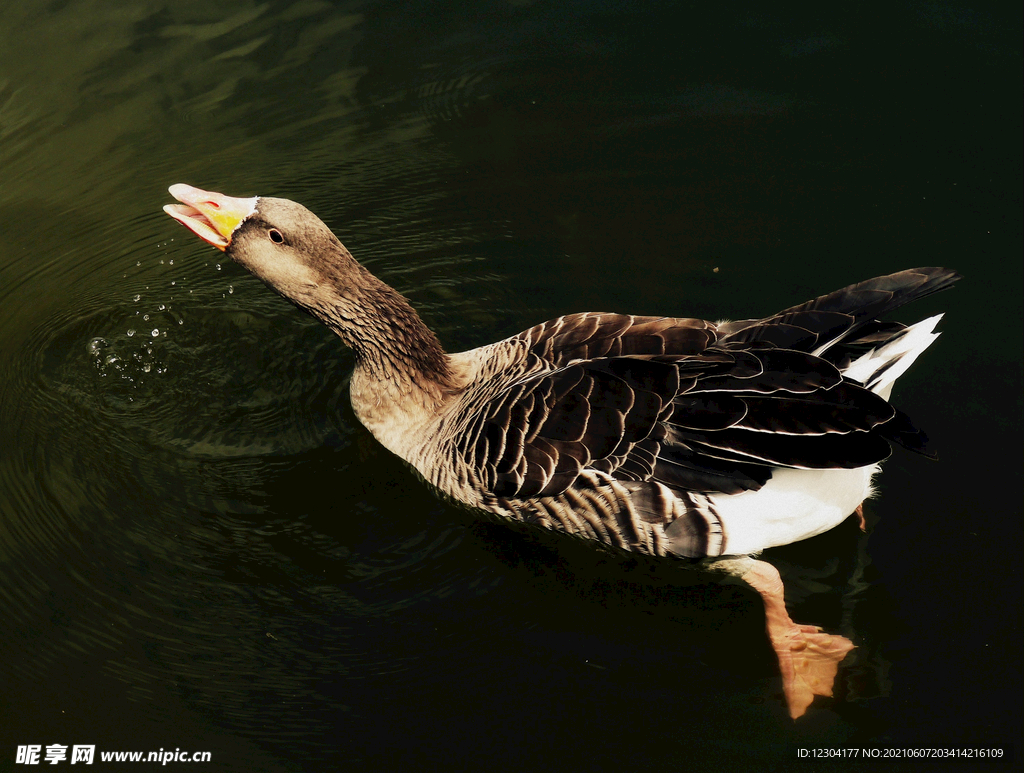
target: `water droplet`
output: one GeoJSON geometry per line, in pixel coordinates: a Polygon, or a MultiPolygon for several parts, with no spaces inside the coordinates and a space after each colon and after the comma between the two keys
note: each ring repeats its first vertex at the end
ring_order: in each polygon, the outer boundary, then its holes
{"type": "Polygon", "coordinates": [[[133,329],[129,329],[127,332],[127,336],[130,337],[134,336],[135,334],[135,330],[133,329]]]}
{"type": "Polygon", "coordinates": [[[155,328],[151,331],[151,336],[153,337],[157,337],[160,333],[159,329],[155,328]]]}
{"type": "Polygon", "coordinates": [[[166,305],[165,304],[160,304],[158,307],[159,312],[160,311],[164,311],[166,309],[166,305]]]}
{"type": "Polygon", "coordinates": [[[91,339],[88,345],[88,348],[91,354],[97,356],[105,349],[109,346],[109,343],[101,337],[96,337],[91,339]]]}
{"type": "Polygon", "coordinates": [[[228,288],[228,292],[229,294],[233,294],[233,286],[229,285],[228,288]]]}
{"type": "Polygon", "coordinates": [[[222,269],[221,264],[217,263],[216,266],[216,270],[220,271],[222,269]]]}
{"type": "Polygon", "coordinates": [[[142,366],[142,368],[143,372],[148,373],[150,372],[152,367],[151,364],[147,363],[142,366]]]}
{"type": "Polygon", "coordinates": [[[150,319],[150,315],[149,314],[145,314],[144,316],[143,314],[143,320],[149,321],[148,320],[150,319]]]}
{"type": "Polygon", "coordinates": [[[183,319],[179,319],[178,322],[178,324],[179,326],[183,325],[183,319]]]}
{"type": "Polygon", "coordinates": [[[169,265],[174,265],[174,260],[172,259],[169,260],[169,265]]]}
{"type": "Polygon", "coordinates": [[[159,261],[161,265],[162,265],[166,262],[162,259],[159,260],[161,261],[159,261]]]}
{"type": "Polygon", "coordinates": [[[136,267],[141,266],[141,261],[136,260],[136,267]]]}

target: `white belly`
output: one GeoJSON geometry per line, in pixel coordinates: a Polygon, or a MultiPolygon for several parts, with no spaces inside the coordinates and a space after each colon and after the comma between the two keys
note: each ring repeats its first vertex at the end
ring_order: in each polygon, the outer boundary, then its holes
{"type": "Polygon", "coordinates": [[[823,470],[777,469],[770,480],[759,490],[731,496],[710,497],[719,516],[725,536],[725,551],[731,555],[752,553],[771,547],[793,543],[827,531],[845,520],[871,492],[871,478],[879,469],[879,464],[849,470],[823,470]]]}

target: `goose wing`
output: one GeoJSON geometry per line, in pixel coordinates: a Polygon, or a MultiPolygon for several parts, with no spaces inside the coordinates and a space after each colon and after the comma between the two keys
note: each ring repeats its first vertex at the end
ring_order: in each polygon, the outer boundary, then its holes
{"type": "Polygon", "coordinates": [[[624,482],[657,481],[679,491],[735,493],[759,488],[770,478],[772,467],[815,469],[862,467],[887,458],[891,441],[928,454],[926,437],[886,400],[840,373],[852,354],[888,340],[905,329],[901,324],[876,322],[875,316],[950,285],[958,275],[943,269],[915,269],[851,286],[765,319],[717,325],[701,320],[584,313],[563,317],[523,333],[514,340],[526,344],[536,367],[481,406],[459,446],[463,457],[487,490],[499,497],[521,499],[559,495],[571,487],[585,468],[598,470],[624,482]]]}
{"type": "Polygon", "coordinates": [[[780,312],[768,318],[724,323],[717,328],[724,344],[732,348],[759,344],[808,352],[822,356],[841,367],[847,363],[850,355],[884,343],[905,329],[905,325],[895,322],[879,322],[877,318],[908,303],[948,288],[962,277],[956,272],[942,267],[919,267],[860,282],[780,312]]]}
{"type": "Polygon", "coordinates": [[[770,348],[733,351],[711,347],[697,354],[630,355],[579,361],[522,381],[488,402],[465,437],[464,458],[476,469],[486,489],[498,497],[523,499],[559,495],[572,486],[584,468],[596,469],[622,481],[657,481],[677,490],[732,493],[758,488],[770,478],[772,467],[830,468],[863,466],[885,459],[891,451],[885,435],[872,430],[894,419],[896,412],[886,401],[854,383],[844,382],[836,366],[806,353],[770,348]]]}

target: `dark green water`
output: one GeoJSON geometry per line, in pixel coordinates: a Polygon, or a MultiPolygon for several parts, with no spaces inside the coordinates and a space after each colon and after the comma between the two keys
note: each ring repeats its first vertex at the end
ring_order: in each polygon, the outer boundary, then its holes
{"type": "Polygon", "coordinates": [[[0,768],[13,767],[18,744],[95,744],[98,750],[210,750],[210,770],[758,770],[795,766],[799,747],[1019,747],[1021,720],[1021,10],[1013,4],[891,3],[845,8],[732,2],[712,11],[668,2],[408,2],[73,0],[50,2],[0,3],[0,768]],[[851,521],[819,539],[766,554],[785,573],[794,618],[845,634],[859,646],[841,666],[834,700],[820,699],[799,723],[788,719],[757,596],[739,587],[696,582],[671,565],[639,563],[492,524],[445,506],[358,426],[346,401],[351,355],[328,333],[162,214],[168,184],[180,182],[239,195],[290,196],[315,210],[370,269],[408,295],[451,351],[487,343],[564,312],[596,310],[718,318],[764,315],[856,280],[917,265],[953,265],[967,276],[955,290],[907,308],[906,322],[946,310],[942,338],[901,382],[894,400],[930,432],[943,457],[939,464],[898,452],[886,465],[864,537],[851,521]]]}

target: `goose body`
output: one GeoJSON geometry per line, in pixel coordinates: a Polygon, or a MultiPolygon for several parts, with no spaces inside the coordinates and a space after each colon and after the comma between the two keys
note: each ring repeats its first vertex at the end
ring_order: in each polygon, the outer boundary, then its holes
{"type": "MultiPolygon", "coordinates": [[[[560,317],[493,344],[449,355],[403,296],[367,272],[319,219],[299,204],[278,198],[238,199],[177,184],[169,191],[182,204],[165,206],[166,212],[331,328],[356,352],[350,399],[356,416],[384,446],[410,464],[441,493],[471,508],[650,555],[721,559],[798,541],[831,529],[853,513],[871,492],[871,480],[895,443],[928,454],[927,438],[888,400],[894,380],[936,339],[937,315],[909,327],[877,318],[909,302],[948,287],[960,277],[944,268],[917,268],[861,282],[762,319],[715,323],[696,319],[584,313],[560,317]]],[[[788,621],[775,571],[749,561],[731,564],[765,599],[769,628],[785,676],[787,658],[823,633],[788,621]]],[[[786,688],[794,716],[826,687],[812,685],[794,699],[793,677],[786,688]]],[[[850,642],[832,636],[829,671],[827,689],[850,642]]]]}
{"type": "MultiPolygon", "coordinates": [[[[692,465],[676,470],[668,440],[650,440],[653,433],[676,426],[662,419],[682,392],[660,361],[672,362],[672,324],[691,320],[653,319],[606,314],[584,314],[563,318],[486,347],[451,355],[452,369],[464,386],[438,405],[397,408],[391,383],[357,367],[352,379],[352,405],[358,418],[384,446],[411,464],[431,484],[458,502],[508,518],[600,541],[618,548],[663,556],[710,557],[747,554],[814,536],[841,523],[868,495],[877,462],[850,469],[768,468],[764,485],[728,479],[685,488],[675,485],[676,477],[701,475],[692,465]],[[633,327],[666,331],[665,354],[644,355],[653,359],[620,358],[642,373],[613,370],[618,360],[558,352],[558,335],[571,336],[583,330],[627,340],[633,327]],[[641,388],[658,379],[661,394],[641,388]]],[[[714,327],[702,331],[711,342],[714,327]]]]}
{"type": "Polygon", "coordinates": [[[748,554],[814,536],[840,524],[870,494],[872,477],[895,443],[927,454],[927,438],[887,401],[894,381],[934,340],[939,315],[910,326],[876,321],[877,317],[908,302],[950,286],[959,276],[942,268],[918,268],[862,282],[762,319],[717,323],[695,319],[585,313],[563,316],[491,345],[448,355],[404,297],[363,269],[318,217],[294,202],[271,198],[237,199],[181,185],[169,189],[184,205],[169,205],[166,211],[333,329],[357,352],[350,395],[355,414],[378,440],[447,496],[469,507],[643,553],[697,558],[748,554]]]}

